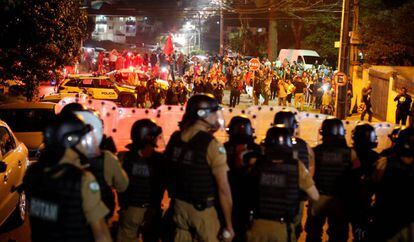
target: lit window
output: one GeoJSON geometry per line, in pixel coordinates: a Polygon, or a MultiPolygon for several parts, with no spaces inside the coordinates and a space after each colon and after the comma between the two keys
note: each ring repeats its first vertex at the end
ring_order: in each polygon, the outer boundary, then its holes
{"type": "Polygon", "coordinates": [[[105,24],[96,24],[96,26],[95,31],[99,33],[103,33],[107,31],[107,25],[105,24]]]}
{"type": "Polygon", "coordinates": [[[135,30],[135,26],[126,26],[126,32],[129,33],[135,33],[136,31],[135,30]]]}

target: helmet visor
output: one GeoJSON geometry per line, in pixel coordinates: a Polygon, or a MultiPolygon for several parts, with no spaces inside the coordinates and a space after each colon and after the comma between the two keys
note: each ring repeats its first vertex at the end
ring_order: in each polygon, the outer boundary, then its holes
{"type": "Polygon", "coordinates": [[[93,127],[92,128],[93,130],[92,131],[96,138],[99,145],[102,141],[103,137],[103,123],[102,121],[96,113],[92,113],[94,112],[87,110],[89,111],[81,111],[75,112],[76,115],[87,124],[88,124],[93,127]]]}
{"type": "Polygon", "coordinates": [[[95,134],[92,132],[88,132],[82,137],[80,141],[76,147],[79,151],[85,155],[88,159],[97,157],[101,154],[101,150],[100,150],[98,141],[95,134]]]}
{"type": "Polygon", "coordinates": [[[222,110],[222,109],[219,105],[219,109],[215,112],[217,116],[217,122],[218,130],[225,131],[225,121],[224,116],[222,110]]]}
{"type": "Polygon", "coordinates": [[[376,148],[378,145],[378,138],[375,132],[370,132],[369,136],[369,140],[373,147],[374,148],[376,148]]]}

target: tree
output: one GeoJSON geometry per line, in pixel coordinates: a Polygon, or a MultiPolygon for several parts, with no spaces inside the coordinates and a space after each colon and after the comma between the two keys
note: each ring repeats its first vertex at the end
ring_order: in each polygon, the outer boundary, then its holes
{"type": "Polygon", "coordinates": [[[398,7],[391,9],[385,8],[379,11],[373,12],[362,19],[361,30],[361,35],[364,45],[363,51],[365,59],[369,64],[390,65],[412,65],[414,62],[414,14],[414,2],[410,1],[398,7]]]}
{"type": "Polygon", "coordinates": [[[337,61],[338,57],[338,49],[334,47],[334,42],[339,41],[340,37],[340,27],[341,21],[339,17],[333,14],[319,13],[314,16],[315,21],[308,21],[304,23],[304,27],[305,37],[303,41],[303,48],[308,49],[316,50],[319,54],[327,59],[330,65],[334,65],[337,61]]]}
{"type": "Polygon", "coordinates": [[[255,0],[255,3],[258,8],[266,8],[267,6],[268,14],[268,35],[267,40],[268,38],[267,49],[267,58],[273,61],[277,58],[278,38],[277,23],[277,18],[276,20],[277,13],[275,10],[275,5],[277,1],[275,0],[255,0]]]}
{"type": "Polygon", "coordinates": [[[79,54],[82,40],[86,37],[87,25],[87,16],[86,11],[82,9],[82,5],[80,0],[34,0],[16,1],[10,0],[2,2],[0,17],[1,26],[0,31],[0,73],[3,78],[16,78],[22,80],[26,85],[26,95],[29,101],[32,99],[38,86],[40,81],[50,80],[53,75],[65,65],[73,64],[79,54]]]}
{"type": "Polygon", "coordinates": [[[267,42],[265,34],[253,33],[247,29],[245,32],[241,29],[238,31],[229,33],[228,39],[229,39],[228,43],[231,50],[235,51],[244,55],[255,56],[262,56],[266,51],[266,47],[267,47],[265,43],[267,42]]]}
{"type": "MultiPolygon", "coordinates": [[[[289,33],[293,38],[296,48],[300,48],[302,43],[302,33],[305,29],[304,26],[310,17],[315,22],[315,16],[324,16],[318,13],[324,12],[323,13],[335,10],[340,6],[340,0],[246,0],[233,0],[231,12],[232,11],[252,21],[257,20],[267,21],[267,32],[268,36],[267,51],[269,59],[273,60],[276,59],[280,40],[278,30],[283,29],[280,25],[281,22],[288,21],[288,25],[291,30],[289,33]],[[253,6],[247,3],[254,2],[253,6]]],[[[285,39],[287,36],[280,36],[285,39]]]]}

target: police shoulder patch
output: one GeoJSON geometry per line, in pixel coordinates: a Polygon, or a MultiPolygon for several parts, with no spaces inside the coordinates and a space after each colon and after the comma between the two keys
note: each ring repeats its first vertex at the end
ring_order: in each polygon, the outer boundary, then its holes
{"type": "Polygon", "coordinates": [[[224,154],[226,154],[226,150],[224,146],[221,146],[218,148],[219,152],[219,153],[224,154]]]}
{"type": "Polygon", "coordinates": [[[94,193],[99,191],[100,189],[99,184],[95,181],[91,182],[89,184],[89,188],[93,193],[94,191],[94,193]]]}

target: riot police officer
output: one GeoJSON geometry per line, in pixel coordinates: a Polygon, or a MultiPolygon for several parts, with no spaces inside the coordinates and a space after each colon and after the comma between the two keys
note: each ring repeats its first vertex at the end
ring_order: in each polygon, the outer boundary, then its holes
{"type": "Polygon", "coordinates": [[[261,150],[260,146],[254,142],[254,130],[250,121],[246,116],[235,116],[230,121],[227,132],[229,135],[229,141],[224,144],[227,155],[227,160],[230,170],[228,173],[233,200],[235,201],[233,205],[233,217],[235,232],[236,234],[235,241],[242,241],[249,223],[249,217],[250,211],[248,205],[251,198],[251,194],[249,194],[249,186],[251,186],[250,173],[251,169],[259,156],[260,156],[261,150]]]}
{"type": "Polygon", "coordinates": [[[334,118],[329,118],[323,121],[321,130],[322,142],[323,143],[314,148],[315,158],[315,170],[314,179],[321,196],[318,202],[311,202],[305,229],[307,233],[307,237],[306,241],[310,242],[317,241],[322,241],[322,233],[325,220],[328,219],[328,233],[330,241],[340,242],[347,241],[349,221],[346,210],[347,203],[346,202],[350,197],[351,190],[356,182],[352,180],[352,169],[358,166],[358,161],[355,152],[346,144],[344,126],[341,120],[334,118]]]}
{"type": "Polygon", "coordinates": [[[218,241],[220,226],[216,210],[214,206],[218,198],[225,222],[223,223],[225,241],[230,241],[234,236],[231,213],[232,209],[232,198],[227,176],[228,168],[226,160],[226,151],[224,146],[211,135],[224,125],[221,110],[217,100],[211,95],[205,94],[193,95],[188,101],[180,126],[180,131],[175,132],[171,137],[166,149],[165,153],[168,158],[169,179],[169,193],[173,199],[174,213],[173,217],[177,230],[175,234],[175,241],[192,241],[196,238],[202,241],[218,241]]]}
{"type": "MultiPolygon", "coordinates": [[[[298,123],[293,112],[286,110],[282,110],[275,114],[273,124],[283,124],[288,128],[289,132],[292,137],[292,144],[293,152],[295,159],[299,159],[305,166],[309,171],[312,176],[314,172],[314,153],[310,146],[302,139],[296,136],[297,135],[298,123]]],[[[299,208],[298,216],[295,219],[295,229],[296,237],[299,237],[303,230],[302,219],[305,203],[307,200],[307,196],[302,191],[300,196],[301,202],[299,208]]]]}
{"type": "MultiPolygon", "coordinates": [[[[115,196],[112,187],[118,192],[122,192],[126,190],[128,185],[129,180],[117,157],[110,151],[100,149],[97,153],[89,155],[83,159],[81,158],[82,165],[95,176],[101,188],[101,192],[102,200],[110,211],[107,217],[108,220],[112,217],[115,211],[115,196]]],[[[94,134],[98,144],[101,144],[103,139],[103,125],[102,121],[96,113],[89,110],[85,110],[83,111],[74,111],[74,113],[93,128],[92,133],[94,134]]]]}
{"type": "Polygon", "coordinates": [[[391,143],[391,145],[387,148],[381,151],[380,156],[383,157],[387,157],[393,154],[393,148],[400,132],[406,128],[403,126],[395,126],[392,131],[388,136],[389,140],[391,143]]]}
{"type": "Polygon", "coordinates": [[[285,125],[288,129],[292,137],[292,143],[294,152],[298,159],[304,163],[304,164],[313,176],[314,168],[314,153],[311,147],[307,143],[306,141],[297,136],[299,126],[294,113],[290,111],[286,110],[282,110],[275,114],[274,120],[273,124],[281,124],[285,125]]]}
{"type": "Polygon", "coordinates": [[[74,115],[61,117],[44,130],[45,149],[38,161],[30,166],[24,178],[24,185],[28,200],[32,241],[112,241],[104,218],[109,211],[101,200],[99,185],[92,174],[77,165],[80,154],[86,156],[100,150],[90,127],[74,115]]]}
{"type": "Polygon", "coordinates": [[[372,177],[372,173],[374,169],[374,165],[379,158],[379,154],[374,150],[378,145],[378,139],[374,128],[370,124],[364,123],[359,123],[355,128],[352,135],[353,143],[353,147],[359,159],[361,166],[358,170],[359,175],[363,177],[364,179],[372,177]]]}
{"type": "MultiPolygon", "coordinates": [[[[97,112],[87,108],[81,104],[76,102],[74,103],[70,103],[64,106],[61,111],[60,114],[65,115],[74,113],[76,111],[88,111],[88,110],[95,113],[98,117],[99,119],[99,115],[97,112]]],[[[100,143],[100,148],[103,150],[107,150],[113,152],[111,153],[116,153],[117,151],[113,138],[104,134],[103,135],[103,136],[100,143]]],[[[101,126],[103,127],[103,122],[101,126]]]]}
{"type": "Polygon", "coordinates": [[[378,139],[374,127],[366,123],[359,123],[355,128],[352,135],[353,143],[353,148],[356,153],[361,165],[359,168],[354,170],[354,174],[358,182],[355,187],[355,197],[349,202],[351,203],[350,210],[352,217],[351,219],[354,236],[354,241],[365,241],[367,225],[369,217],[368,212],[372,202],[371,198],[374,192],[372,180],[373,172],[375,167],[374,166],[376,162],[379,158],[379,154],[374,150],[378,144],[378,139]]]}
{"type": "Polygon", "coordinates": [[[391,155],[378,160],[374,177],[378,183],[375,202],[373,212],[372,223],[368,232],[369,241],[386,242],[409,241],[413,241],[414,227],[414,209],[413,211],[414,197],[412,191],[414,184],[414,128],[410,127],[401,131],[397,139],[391,155]]]}
{"type": "Polygon", "coordinates": [[[264,143],[264,156],[258,160],[253,172],[255,179],[255,188],[251,196],[255,198],[254,209],[254,219],[251,228],[247,233],[247,241],[277,241],[279,242],[296,241],[296,236],[294,232],[294,218],[297,216],[300,199],[300,190],[304,191],[314,200],[319,200],[319,194],[315,186],[311,176],[302,162],[293,157],[292,141],[290,131],[283,125],[276,125],[268,130],[266,136],[264,143]]]}
{"type": "Polygon", "coordinates": [[[130,179],[130,183],[125,193],[120,195],[120,204],[122,212],[120,218],[120,226],[117,239],[118,242],[133,241],[137,241],[137,232],[142,233],[144,241],[158,241],[159,233],[159,225],[161,217],[161,202],[165,188],[165,184],[164,179],[165,175],[163,169],[164,166],[162,154],[156,151],[157,142],[163,130],[155,122],[149,119],[141,119],[134,123],[131,130],[131,137],[132,143],[127,146],[128,150],[123,156],[123,167],[127,173],[130,179]]]}

